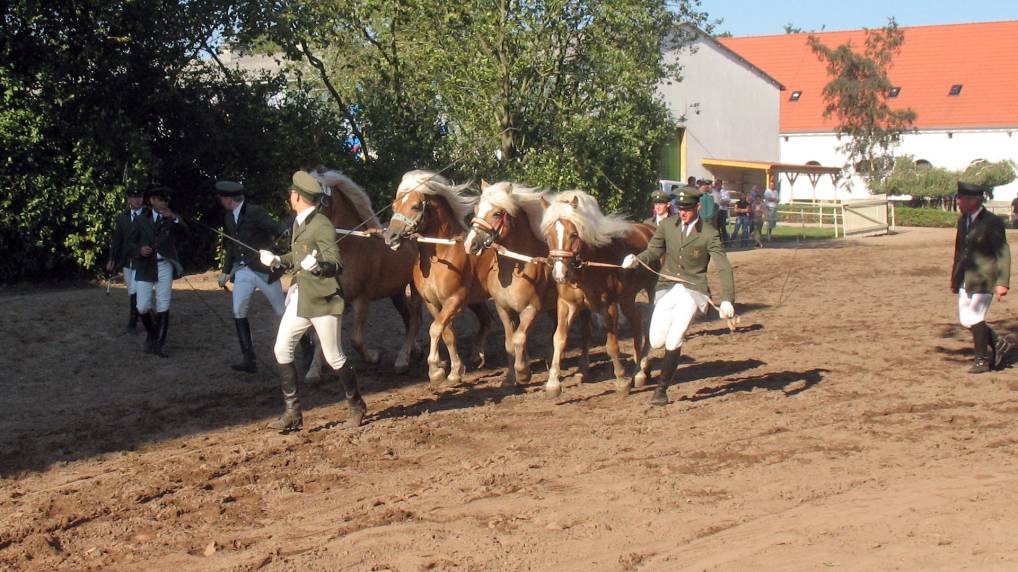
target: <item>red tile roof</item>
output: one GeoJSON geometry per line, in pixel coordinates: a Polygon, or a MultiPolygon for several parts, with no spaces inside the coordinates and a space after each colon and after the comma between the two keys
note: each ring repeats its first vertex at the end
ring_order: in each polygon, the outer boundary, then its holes
{"type": "MultiPolygon", "coordinates": [[[[1018,127],[1018,20],[997,22],[912,27],[902,28],[905,40],[900,53],[894,58],[888,75],[894,85],[902,87],[899,96],[890,100],[892,107],[910,107],[917,112],[915,126],[921,129],[1018,127]],[[963,85],[959,96],[947,95],[953,84],[963,85]]],[[[812,52],[807,43],[808,33],[720,39],[723,44],[785,85],[780,108],[780,129],[781,133],[802,132],[832,132],[833,122],[823,118],[824,103],[820,92],[829,80],[825,67],[812,52]],[[793,103],[789,98],[794,91],[801,91],[801,98],[793,103]]],[[[854,46],[864,46],[864,30],[816,33],[825,45],[835,47],[851,40],[854,46]]]]}

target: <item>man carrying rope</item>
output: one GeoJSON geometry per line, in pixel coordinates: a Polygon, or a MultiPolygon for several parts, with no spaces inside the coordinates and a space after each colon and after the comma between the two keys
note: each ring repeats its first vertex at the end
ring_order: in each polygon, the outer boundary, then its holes
{"type": "Polygon", "coordinates": [[[262,264],[256,251],[239,246],[243,243],[260,250],[270,248],[277,237],[284,233],[284,228],[264,209],[245,200],[243,184],[233,181],[221,180],[214,185],[221,204],[226,211],[224,221],[224,232],[226,236],[236,238],[240,243],[230,240],[224,241],[226,259],[218,280],[219,288],[225,288],[228,281],[233,281],[232,302],[234,319],[242,356],[242,362],[230,365],[236,371],[252,373],[258,371],[249,322],[247,316],[251,298],[255,290],[260,290],[268,300],[277,316],[282,316],[285,308],[284,296],[277,272],[273,272],[262,264]]]}
{"type": "Polygon", "coordinates": [[[290,288],[287,305],[280,324],[274,348],[285,406],[284,415],[269,424],[268,428],[284,432],[300,430],[303,424],[297,386],[298,373],[294,360],[294,350],[298,341],[309,328],[314,327],[321,343],[321,348],[329,365],[335,370],[343,383],[351,415],[348,426],[359,426],[366,411],[366,406],[359,392],[355,372],[344,354],[341,344],[341,318],[345,305],[338,277],[343,270],[332,222],[315,207],[323,195],[322,186],[306,171],[298,171],[293,175],[288,197],[290,206],[296,214],[291,239],[291,252],[278,256],[267,250],[259,250],[260,262],[268,268],[295,268],[295,277],[290,288]]]}
{"type": "Polygon", "coordinates": [[[722,302],[717,309],[722,319],[734,318],[734,277],[717,229],[699,219],[699,200],[702,193],[693,187],[684,187],[678,191],[676,200],[680,215],[663,220],[644,251],[636,255],[628,254],[621,265],[626,268],[634,268],[641,264],[650,265],[665,257],[661,275],[677,278],[682,281],[670,286],[665,279],[658,282],[649,334],[651,346],[656,349],[664,347],[666,351],[657,388],[650,404],[662,406],[668,403],[667,388],[677,368],[685,333],[697,312],[705,312],[710,302],[707,274],[708,264],[713,261],[719,272],[723,290],[722,302]]]}

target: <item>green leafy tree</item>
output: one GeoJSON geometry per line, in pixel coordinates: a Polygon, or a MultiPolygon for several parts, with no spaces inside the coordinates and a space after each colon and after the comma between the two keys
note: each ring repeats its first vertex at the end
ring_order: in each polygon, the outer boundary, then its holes
{"type": "Polygon", "coordinates": [[[821,92],[825,102],[824,118],[834,118],[838,132],[848,136],[847,142],[839,148],[847,157],[848,165],[865,178],[868,186],[873,189],[893,167],[893,149],[904,133],[911,131],[917,114],[911,109],[893,109],[888,102],[889,91],[893,87],[887,75],[894,56],[899,52],[905,40],[904,34],[892,17],[885,27],[875,30],[865,29],[865,41],[860,52],[851,42],[832,48],[824,44],[818,36],[809,35],[808,42],[812,50],[826,66],[830,81],[821,92]]]}

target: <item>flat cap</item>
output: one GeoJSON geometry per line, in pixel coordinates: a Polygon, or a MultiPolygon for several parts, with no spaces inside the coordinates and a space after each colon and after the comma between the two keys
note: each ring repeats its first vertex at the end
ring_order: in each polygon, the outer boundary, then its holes
{"type": "Polygon", "coordinates": [[[218,195],[223,196],[237,196],[243,194],[244,190],[243,184],[234,181],[224,180],[220,180],[215,183],[215,188],[218,195]]]}
{"type": "Polygon", "coordinates": [[[686,186],[680,188],[676,193],[676,204],[683,206],[692,206],[698,204],[702,194],[698,189],[686,186]]]}
{"type": "Polygon", "coordinates": [[[141,188],[133,186],[128,186],[130,187],[126,187],[125,192],[126,196],[131,197],[137,197],[144,196],[144,192],[141,188]]]}
{"type": "Polygon", "coordinates": [[[312,202],[317,202],[325,194],[319,182],[315,178],[305,171],[296,171],[292,177],[292,188],[305,199],[312,202]]]}
{"type": "Polygon", "coordinates": [[[983,196],[992,190],[992,187],[970,183],[967,183],[959,181],[957,184],[957,194],[963,196],[983,196]]]}
{"type": "Polygon", "coordinates": [[[174,190],[166,186],[155,186],[147,191],[146,193],[148,197],[159,197],[164,200],[168,201],[171,200],[174,190]]]}
{"type": "Polygon", "coordinates": [[[660,190],[655,190],[651,195],[652,202],[657,203],[669,203],[672,197],[668,194],[660,190]]]}

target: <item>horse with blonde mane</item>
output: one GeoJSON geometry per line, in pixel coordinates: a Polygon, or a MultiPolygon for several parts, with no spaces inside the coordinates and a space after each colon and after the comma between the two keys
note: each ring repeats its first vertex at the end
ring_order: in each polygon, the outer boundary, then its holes
{"type": "MultiPolygon", "coordinates": [[[[353,306],[354,316],[351,343],[366,363],[377,364],[380,360],[380,352],[366,345],[363,331],[368,317],[370,302],[389,297],[402,320],[405,328],[405,338],[393,365],[397,373],[407,372],[412,354],[421,351],[416,341],[421,324],[421,300],[416,291],[406,292],[418,255],[417,244],[408,242],[397,249],[390,249],[379,236],[375,238],[337,234],[343,265],[340,280],[345,300],[353,306]]],[[[358,184],[336,170],[316,171],[311,174],[330,191],[319,209],[329,217],[336,229],[351,229],[358,228],[371,232],[381,232],[381,224],[373,213],[370,197],[358,184]]],[[[312,364],[311,372],[317,371],[312,364]]]]}
{"type": "Polygon", "coordinates": [[[467,253],[478,255],[488,249],[494,249],[496,256],[490,258],[490,265],[487,269],[481,268],[481,278],[494,302],[505,332],[505,347],[507,355],[514,355],[514,363],[506,367],[505,385],[529,381],[531,373],[526,353],[527,336],[536,317],[545,309],[553,307],[557,294],[550,267],[541,260],[526,261],[506,255],[505,250],[527,257],[545,258],[549,252],[539,225],[544,211],[543,192],[504,181],[490,185],[482,181],[482,194],[476,207],[470,230],[463,245],[467,253]]]}
{"type": "MultiPolygon", "coordinates": [[[[643,386],[649,373],[648,350],[642,315],[636,304],[636,296],[641,290],[652,292],[655,277],[644,269],[626,271],[617,266],[626,254],[643,252],[655,230],[648,225],[633,223],[618,217],[603,214],[593,197],[581,191],[567,191],[555,196],[546,209],[540,226],[550,248],[549,259],[553,265],[552,274],[558,289],[558,322],[554,337],[554,353],[545,389],[552,397],[561,394],[560,360],[567,341],[569,327],[574,317],[585,309],[601,313],[606,320],[607,340],[606,349],[612,361],[618,394],[627,394],[632,384],[643,386]],[[636,373],[633,380],[626,379],[626,371],[619,358],[618,333],[618,314],[620,307],[632,330],[636,373]]],[[[581,361],[581,384],[589,375],[589,357],[586,349],[590,340],[585,338],[583,357],[581,361]]],[[[584,337],[589,339],[589,328],[584,328],[584,337]]]]}
{"type": "Polygon", "coordinates": [[[447,240],[449,244],[419,242],[420,255],[412,273],[412,285],[420,294],[434,321],[430,327],[429,380],[434,386],[440,383],[459,384],[465,368],[457,350],[452,321],[464,305],[468,305],[478,317],[481,324],[477,344],[482,364],[485,340],[491,324],[491,317],[485,302],[489,296],[482,277],[491,266],[494,251],[487,251],[477,256],[468,254],[459,243],[468,232],[464,219],[471,211],[477,198],[465,194],[468,185],[454,185],[437,173],[414,169],[403,176],[392,204],[393,215],[384,234],[386,244],[395,249],[419,236],[447,240]],[[449,356],[449,372],[445,371],[439,356],[440,339],[445,343],[449,356]]]}

